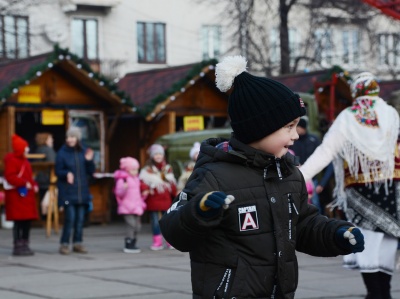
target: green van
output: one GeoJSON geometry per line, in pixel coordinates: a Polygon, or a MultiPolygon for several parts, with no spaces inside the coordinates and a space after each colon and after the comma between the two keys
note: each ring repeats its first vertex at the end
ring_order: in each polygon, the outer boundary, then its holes
{"type": "Polygon", "coordinates": [[[206,139],[211,138],[223,137],[229,139],[231,134],[232,130],[231,128],[217,128],[211,129],[197,131],[180,132],[164,135],[158,138],[155,143],[163,145],[166,151],[166,158],[168,162],[173,168],[176,179],[178,179],[184,168],[186,162],[190,161],[189,153],[195,142],[201,142],[206,139]]]}
{"type": "MultiPolygon", "coordinates": [[[[201,142],[206,139],[210,138],[223,137],[229,139],[232,129],[230,128],[217,128],[198,131],[179,132],[161,136],[155,142],[163,145],[166,150],[166,158],[168,162],[173,168],[176,179],[178,179],[184,168],[186,162],[190,161],[189,152],[195,142],[201,142]]],[[[319,122],[318,107],[313,95],[306,93],[299,93],[307,108],[307,115],[309,123],[309,131],[317,136],[321,135],[318,129],[319,127],[319,122]]]]}

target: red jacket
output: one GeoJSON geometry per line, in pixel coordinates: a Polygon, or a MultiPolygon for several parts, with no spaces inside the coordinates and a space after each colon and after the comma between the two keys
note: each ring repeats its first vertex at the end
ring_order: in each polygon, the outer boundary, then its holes
{"type": "Polygon", "coordinates": [[[139,177],[149,188],[150,192],[148,196],[146,201],[147,207],[146,211],[164,211],[168,210],[177,191],[176,182],[173,172],[172,167],[168,164],[164,163],[158,167],[155,164],[146,166],[140,171],[139,177]]]}
{"type": "MultiPolygon", "coordinates": [[[[18,192],[17,188],[5,190],[5,208],[6,218],[8,221],[19,220],[34,220],[38,219],[38,213],[36,199],[33,189],[30,189],[25,197],[21,197],[18,192]]],[[[32,186],[32,187],[37,185],[33,178],[32,169],[28,160],[22,155],[14,153],[8,153],[4,158],[4,176],[8,183],[16,187],[24,187],[28,181],[32,186]],[[24,168],[20,177],[18,176],[22,168],[24,168]]]]}

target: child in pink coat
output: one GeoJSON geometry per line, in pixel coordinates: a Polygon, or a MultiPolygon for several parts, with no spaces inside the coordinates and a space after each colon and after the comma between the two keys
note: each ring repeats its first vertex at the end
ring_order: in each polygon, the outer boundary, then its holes
{"type": "Polygon", "coordinates": [[[126,223],[126,231],[125,246],[123,250],[126,253],[137,253],[141,251],[136,245],[137,235],[141,228],[141,218],[146,208],[145,200],[148,194],[148,189],[145,184],[143,184],[139,178],[138,174],[140,167],[139,162],[135,159],[131,157],[125,157],[120,159],[120,169],[114,172],[115,186],[114,191],[118,206],[118,214],[123,215],[126,223]]]}

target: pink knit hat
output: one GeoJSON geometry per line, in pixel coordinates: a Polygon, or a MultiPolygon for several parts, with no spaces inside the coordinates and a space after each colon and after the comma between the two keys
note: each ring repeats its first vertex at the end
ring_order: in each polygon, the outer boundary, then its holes
{"type": "Polygon", "coordinates": [[[157,154],[161,154],[164,155],[165,153],[163,146],[159,144],[153,144],[153,146],[152,144],[148,150],[148,153],[151,159],[152,158],[157,154]]]}
{"type": "Polygon", "coordinates": [[[120,159],[120,169],[126,170],[127,171],[131,170],[135,170],[139,169],[140,165],[137,159],[130,157],[125,157],[120,159]]]}

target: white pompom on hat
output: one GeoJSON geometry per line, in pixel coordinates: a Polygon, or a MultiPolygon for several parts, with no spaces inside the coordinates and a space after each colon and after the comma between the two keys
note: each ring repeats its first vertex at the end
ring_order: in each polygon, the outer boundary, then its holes
{"type": "Polygon", "coordinates": [[[193,145],[193,146],[190,151],[189,156],[192,160],[195,160],[195,155],[199,153],[200,149],[200,144],[201,146],[200,142],[195,142],[193,145]]]}
{"type": "Polygon", "coordinates": [[[162,145],[158,144],[153,144],[153,146],[152,144],[148,150],[148,153],[151,159],[152,157],[153,159],[154,155],[159,154],[165,155],[164,147],[162,145]]]}

